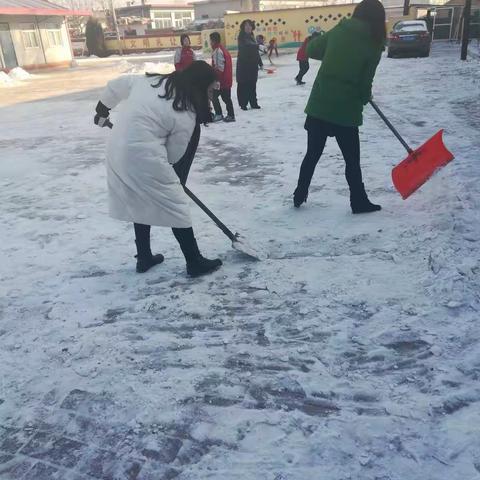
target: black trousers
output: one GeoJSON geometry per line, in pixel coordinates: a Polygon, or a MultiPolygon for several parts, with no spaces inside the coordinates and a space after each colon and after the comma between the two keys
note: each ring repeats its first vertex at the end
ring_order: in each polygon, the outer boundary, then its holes
{"type": "Polygon", "coordinates": [[[195,127],[191,138],[186,151],[182,157],[173,167],[176,173],[179,178],[182,185],[185,185],[187,180],[190,169],[197,150],[200,138],[201,129],[199,123],[195,127]]]}
{"type": "Polygon", "coordinates": [[[307,192],[316,166],[323,152],[328,137],[335,137],[345,161],[345,176],[350,189],[350,192],[354,194],[363,190],[363,185],[362,174],[360,164],[360,151],[359,132],[358,127],[347,127],[334,124],[308,116],[305,124],[305,128],[308,133],[308,143],[307,152],[301,165],[298,183],[298,188],[302,191],[307,192]]]}
{"type": "Polygon", "coordinates": [[[237,86],[237,94],[238,102],[241,108],[246,108],[250,102],[250,107],[254,107],[258,105],[257,100],[257,96],[256,89],[257,79],[247,82],[239,82],[237,86]]]}
{"type": "Polygon", "coordinates": [[[300,82],[303,80],[303,76],[308,72],[309,68],[309,61],[307,60],[303,60],[299,61],[299,72],[295,79],[299,82],[300,82]]]}
{"type": "Polygon", "coordinates": [[[269,47],[268,50],[268,58],[270,59],[274,51],[275,51],[276,55],[277,58],[279,55],[278,51],[278,47],[269,47]]]}
{"type": "Polygon", "coordinates": [[[222,89],[218,90],[215,90],[213,94],[212,102],[216,115],[222,115],[222,108],[220,104],[219,97],[221,97],[226,106],[228,116],[234,117],[234,109],[231,97],[231,89],[222,89]]]}

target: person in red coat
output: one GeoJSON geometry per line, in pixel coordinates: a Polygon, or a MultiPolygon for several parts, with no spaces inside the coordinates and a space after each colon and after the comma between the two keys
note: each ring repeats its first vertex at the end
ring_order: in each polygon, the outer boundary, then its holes
{"type": "Polygon", "coordinates": [[[221,43],[221,38],[219,32],[212,32],[210,36],[212,51],[212,65],[216,73],[219,88],[214,90],[212,101],[215,111],[214,122],[223,120],[226,122],[235,122],[235,117],[231,94],[231,90],[233,82],[233,78],[232,59],[230,54],[226,48],[221,43]],[[221,97],[226,106],[227,112],[227,117],[223,117],[222,109],[220,104],[219,97],[221,97]]]}
{"type": "Polygon", "coordinates": [[[308,72],[309,68],[309,62],[307,52],[307,46],[310,40],[314,38],[319,35],[318,32],[314,32],[310,37],[306,37],[303,43],[299,49],[297,55],[297,60],[299,63],[299,73],[295,78],[297,85],[304,85],[303,76],[308,72]]]}
{"type": "Polygon", "coordinates": [[[182,46],[176,49],[174,60],[174,63],[176,71],[182,71],[192,64],[197,59],[195,53],[191,47],[190,37],[186,34],[182,34],[180,38],[182,46]]]}

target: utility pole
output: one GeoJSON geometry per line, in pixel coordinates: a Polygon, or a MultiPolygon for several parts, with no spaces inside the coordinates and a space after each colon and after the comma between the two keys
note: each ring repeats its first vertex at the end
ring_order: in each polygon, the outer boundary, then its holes
{"type": "Polygon", "coordinates": [[[113,2],[113,0],[110,0],[110,6],[112,17],[114,23],[116,34],[118,45],[120,55],[123,55],[123,50],[120,35],[117,19],[115,10],[113,2]]]}
{"type": "Polygon", "coordinates": [[[463,28],[462,39],[461,56],[461,60],[466,60],[467,58],[468,47],[469,39],[470,28],[471,6],[471,0],[466,0],[464,9],[463,14],[463,28]]]}
{"type": "Polygon", "coordinates": [[[409,15],[410,5],[410,0],[404,0],[403,15],[403,16],[407,16],[409,15]]]}

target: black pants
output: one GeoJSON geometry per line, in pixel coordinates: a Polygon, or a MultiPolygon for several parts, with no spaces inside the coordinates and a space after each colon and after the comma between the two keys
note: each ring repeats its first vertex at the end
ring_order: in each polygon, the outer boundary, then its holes
{"type": "Polygon", "coordinates": [[[308,133],[308,145],[307,152],[301,165],[298,183],[298,188],[303,192],[307,192],[316,166],[323,152],[328,136],[334,136],[340,148],[345,161],[345,176],[351,193],[356,193],[363,190],[362,174],[360,164],[360,151],[359,132],[358,127],[349,127],[341,126],[327,122],[308,116],[305,124],[305,128],[308,133]]]}
{"type": "Polygon", "coordinates": [[[276,57],[280,56],[279,55],[278,51],[278,47],[269,47],[268,50],[268,58],[270,59],[274,51],[275,51],[276,57]]]}
{"type": "Polygon", "coordinates": [[[195,127],[191,138],[186,151],[182,157],[173,167],[182,184],[185,185],[188,177],[189,172],[199,144],[200,136],[201,129],[198,123],[195,127]]]}
{"type": "Polygon", "coordinates": [[[296,79],[297,82],[301,82],[303,80],[303,76],[308,72],[309,68],[309,61],[307,60],[302,60],[300,61],[299,62],[299,72],[295,79],[296,79]]]}
{"type": "Polygon", "coordinates": [[[255,107],[258,105],[257,100],[256,86],[257,80],[255,79],[254,81],[244,82],[239,82],[237,86],[237,94],[238,102],[241,108],[246,108],[249,102],[251,107],[255,107]]]}
{"type": "Polygon", "coordinates": [[[221,89],[219,90],[215,90],[213,95],[212,102],[216,115],[222,115],[222,109],[220,104],[219,97],[221,97],[226,106],[228,116],[234,117],[234,109],[231,97],[231,89],[221,89]]]}

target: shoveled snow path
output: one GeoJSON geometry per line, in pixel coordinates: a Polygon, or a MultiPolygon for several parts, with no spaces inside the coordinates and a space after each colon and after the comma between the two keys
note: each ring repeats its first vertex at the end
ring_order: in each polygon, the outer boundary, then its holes
{"type": "Polygon", "coordinates": [[[189,186],[229,227],[269,250],[270,259],[254,263],[240,256],[210,220],[192,204],[198,241],[205,255],[221,255],[225,267],[208,277],[192,281],[185,276],[183,260],[169,230],[153,229],[152,245],[167,256],[164,264],[144,275],[135,275],[132,226],[108,219],[103,153],[107,132],[91,126],[98,91],[94,90],[0,109],[0,181],[2,274],[0,281],[0,478],[58,478],[303,480],[307,478],[384,480],[473,479],[480,474],[480,433],[477,419],[480,413],[479,236],[480,63],[459,61],[457,47],[436,45],[429,59],[382,60],[375,83],[375,100],[414,148],[440,129],[445,127],[445,142],[457,158],[407,201],[402,201],[391,185],[390,168],[406,156],[401,145],[368,107],[362,132],[362,166],[368,193],[385,208],[379,214],[351,216],[340,150],[331,139],[316,172],[307,204],[295,211],[290,202],[306,141],[303,110],[318,64],[312,65],[305,87],[294,87],[295,56],[281,56],[275,75],[264,74],[259,84],[260,111],[237,112],[237,124],[204,127],[189,186]]]}

